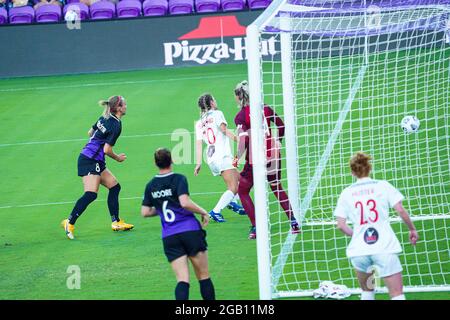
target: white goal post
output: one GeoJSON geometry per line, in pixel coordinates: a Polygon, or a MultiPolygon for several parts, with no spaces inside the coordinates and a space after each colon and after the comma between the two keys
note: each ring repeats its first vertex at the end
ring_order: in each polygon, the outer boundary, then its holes
{"type": "MultiPolygon", "coordinates": [[[[348,166],[349,156],[361,150],[373,156],[373,178],[388,180],[405,195],[404,204],[414,220],[421,239],[415,247],[409,245],[407,228],[392,211],[392,225],[403,247],[401,259],[405,292],[450,291],[449,225],[450,221],[450,127],[449,119],[450,83],[450,0],[401,0],[332,1],[326,0],[275,0],[247,29],[247,50],[252,130],[251,139],[254,178],[259,284],[260,299],[308,296],[325,280],[345,285],[354,293],[360,292],[353,270],[344,252],[349,240],[337,231],[332,213],[342,190],[353,182],[348,166]],[[285,133],[281,150],[282,166],[281,182],[288,194],[293,213],[301,227],[301,234],[290,234],[289,220],[269,187],[266,177],[263,107],[266,103],[285,121],[285,133]],[[418,133],[405,134],[399,124],[405,115],[416,115],[421,122],[418,133]],[[261,55],[262,46],[269,37],[275,42],[278,53],[273,56],[261,55]]],[[[386,288],[379,285],[376,292],[386,292],[386,288]]]]}

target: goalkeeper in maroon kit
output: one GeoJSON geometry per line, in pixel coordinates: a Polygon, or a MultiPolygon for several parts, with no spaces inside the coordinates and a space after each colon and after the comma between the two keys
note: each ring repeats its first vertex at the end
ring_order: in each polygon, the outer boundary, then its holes
{"type": "MultiPolygon", "coordinates": [[[[250,113],[248,85],[247,81],[242,81],[236,87],[234,91],[236,100],[241,108],[235,118],[235,123],[238,129],[239,141],[239,149],[236,161],[245,153],[245,164],[240,176],[238,191],[239,196],[243,206],[248,215],[252,225],[249,235],[249,239],[256,239],[255,212],[254,204],[250,196],[250,191],[253,186],[253,170],[249,152],[250,140],[249,134],[251,126],[250,123],[250,113]]],[[[274,111],[271,107],[265,105],[264,110],[266,139],[267,173],[267,177],[270,187],[290,221],[291,229],[291,233],[299,233],[299,226],[293,214],[289,199],[281,184],[281,162],[280,149],[282,140],[284,136],[284,122],[274,111]],[[278,131],[278,137],[273,137],[270,126],[273,121],[278,131]]]]}

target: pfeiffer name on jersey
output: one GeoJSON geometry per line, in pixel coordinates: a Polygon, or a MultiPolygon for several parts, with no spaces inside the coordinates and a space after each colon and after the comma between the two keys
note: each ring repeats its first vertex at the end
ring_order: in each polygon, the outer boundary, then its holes
{"type": "MultiPolygon", "coordinates": [[[[164,47],[165,65],[174,65],[179,60],[186,62],[187,61],[193,61],[199,64],[205,64],[206,62],[217,63],[223,59],[228,59],[233,58],[233,60],[238,61],[246,59],[246,38],[238,37],[233,39],[233,43],[230,45],[224,42],[213,44],[207,44],[191,45],[187,39],[180,42],[176,42],[164,43],[164,47]]],[[[261,41],[261,51],[262,55],[275,55],[277,52],[275,46],[275,37],[272,37],[261,41]]]]}

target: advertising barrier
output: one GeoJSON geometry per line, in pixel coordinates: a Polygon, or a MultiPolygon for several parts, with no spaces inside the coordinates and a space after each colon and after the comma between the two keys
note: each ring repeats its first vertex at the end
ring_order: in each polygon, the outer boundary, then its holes
{"type": "MultiPolygon", "coordinates": [[[[242,62],[246,57],[246,42],[245,37],[246,27],[260,15],[262,10],[211,14],[158,17],[146,17],[131,19],[64,22],[54,24],[7,25],[0,27],[0,44],[2,55],[0,62],[0,78],[28,76],[120,71],[159,68],[242,62]]],[[[276,50],[274,39],[267,39],[261,48],[264,55],[275,54],[276,50]]]]}

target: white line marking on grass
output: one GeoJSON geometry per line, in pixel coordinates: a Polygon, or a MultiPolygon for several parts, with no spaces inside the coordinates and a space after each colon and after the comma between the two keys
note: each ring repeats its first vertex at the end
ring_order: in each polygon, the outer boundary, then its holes
{"type": "Polygon", "coordinates": [[[245,75],[242,72],[237,74],[226,74],[207,76],[187,77],[183,77],[164,79],[154,79],[134,81],[121,81],[90,83],[80,84],[53,86],[32,87],[6,88],[0,89],[0,92],[16,92],[23,91],[44,90],[59,89],[78,88],[93,87],[102,86],[121,85],[125,85],[148,84],[155,83],[172,82],[197,80],[212,79],[224,78],[241,77],[245,75]]]}
{"type": "MultiPolygon", "coordinates": [[[[12,143],[8,143],[0,144],[0,148],[3,147],[21,146],[32,145],[50,144],[72,142],[85,141],[87,142],[89,138],[87,137],[85,138],[66,139],[58,140],[38,141],[22,142],[12,143]]],[[[121,139],[125,138],[139,138],[152,137],[169,136],[173,134],[174,133],[151,133],[149,134],[129,135],[125,135],[120,137],[121,139]]],[[[189,132],[189,134],[194,134],[194,132],[189,132]]]]}
{"type": "MultiPolygon", "coordinates": [[[[6,143],[0,144],[0,148],[5,147],[24,146],[31,145],[54,144],[61,143],[74,142],[85,141],[87,142],[89,138],[87,137],[85,138],[64,139],[58,140],[36,141],[22,142],[6,143]]],[[[120,137],[121,139],[140,138],[153,137],[170,136],[176,132],[175,130],[171,133],[153,133],[145,134],[129,135],[125,135],[120,137]]],[[[187,131],[190,135],[194,135],[195,131],[187,131]]],[[[229,127],[230,130],[236,130],[232,127],[229,127]]],[[[180,129],[186,129],[184,128],[177,128],[180,129]]]]}
{"type": "MultiPolygon", "coordinates": [[[[308,210],[313,197],[334,147],[334,145],[341,131],[342,127],[356,94],[360,87],[368,65],[363,65],[359,71],[357,78],[353,84],[348,97],[343,107],[340,112],[339,117],[322,156],[316,168],[315,173],[308,186],[306,194],[302,201],[300,208],[300,214],[302,221],[298,221],[300,226],[301,226],[305,216],[306,211],[308,210]]],[[[272,280],[274,285],[273,287],[276,288],[278,284],[288,257],[292,250],[297,234],[289,234],[283,245],[282,249],[273,268],[272,280]]]]}
{"type": "MultiPolygon", "coordinates": [[[[20,205],[14,205],[0,206],[0,209],[23,208],[33,207],[44,206],[62,205],[69,204],[75,204],[76,200],[75,198],[73,201],[53,202],[43,203],[39,203],[20,205]]],[[[224,192],[222,191],[220,191],[215,192],[202,192],[192,193],[189,195],[194,196],[202,196],[218,194],[222,194],[224,192]]],[[[130,197],[120,198],[121,201],[130,200],[142,199],[142,195],[141,197],[130,197]]],[[[107,199],[99,199],[95,201],[107,201],[107,199]]]]}

